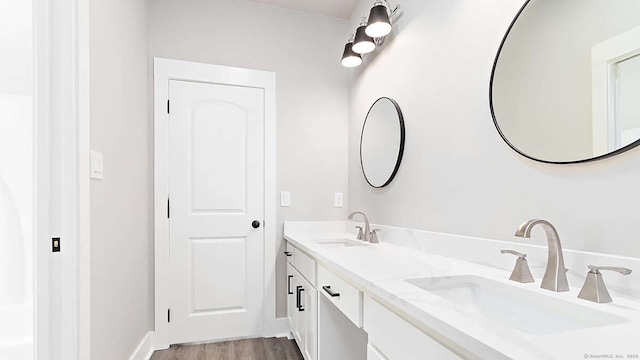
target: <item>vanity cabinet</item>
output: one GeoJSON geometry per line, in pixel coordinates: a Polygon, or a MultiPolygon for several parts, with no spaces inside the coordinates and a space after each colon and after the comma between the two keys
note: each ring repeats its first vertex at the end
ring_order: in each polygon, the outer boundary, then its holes
{"type": "Polygon", "coordinates": [[[318,265],[318,283],[319,291],[341,311],[355,326],[362,327],[362,292],[352,285],[321,265],[318,265]]]}
{"type": "Polygon", "coordinates": [[[364,320],[364,328],[368,335],[368,345],[367,360],[422,360],[426,358],[444,360],[458,360],[462,358],[427,334],[414,326],[375,300],[367,297],[365,301],[364,320]]]}
{"type": "Polygon", "coordinates": [[[304,356],[305,360],[317,360],[317,291],[315,287],[315,262],[305,254],[292,247],[287,246],[287,251],[294,256],[288,256],[287,273],[287,320],[291,331],[299,348],[304,356]],[[293,264],[302,264],[301,269],[299,269],[293,264]],[[311,281],[307,276],[311,275],[314,277],[311,281]]]}
{"type": "Polygon", "coordinates": [[[306,253],[287,243],[286,247],[287,261],[287,317],[291,332],[303,355],[306,360],[365,360],[367,337],[362,327],[363,292],[320,264],[306,253]]]}

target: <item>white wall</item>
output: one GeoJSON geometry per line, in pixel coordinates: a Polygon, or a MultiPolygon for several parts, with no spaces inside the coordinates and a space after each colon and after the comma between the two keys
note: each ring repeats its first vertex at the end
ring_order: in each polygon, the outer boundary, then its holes
{"type": "MultiPolygon", "coordinates": [[[[504,32],[523,1],[497,0],[401,0],[404,13],[395,30],[395,36],[355,71],[350,97],[349,158],[349,184],[350,210],[364,210],[375,223],[498,239],[544,244],[544,235],[537,231],[532,240],[515,238],[513,234],[521,221],[538,217],[548,219],[557,226],[564,246],[569,248],[640,257],[640,243],[636,229],[640,219],[637,205],[640,201],[640,147],[607,160],[579,165],[547,165],[531,161],[515,153],[501,139],[492,123],[488,101],[489,78],[494,57],[504,32]],[[370,104],[381,95],[396,98],[404,113],[406,126],[406,143],[404,161],[394,182],[385,189],[375,190],[366,185],[359,166],[358,151],[360,128],[370,104]]],[[[363,0],[351,19],[353,27],[371,4],[363,0]]]]}
{"type": "Polygon", "coordinates": [[[104,180],[91,180],[91,360],[128,359],[147,332],[153,329],[153,249],[151,225],[152,213],[152,169],[150,121],[148,117],[147,8],[146,0],[91,0],[90,8],[91,145],[93,149],[104,153],[104,180]]]}
{"type": "MultiPolygon", "coordinates": [[[[278,208],[277,239],[282,240],[282,221],[303,219],[332,220],[346,218],[346,209],[333,209],[333,192],[347,192],[348,71],[340,66],[341,49],[348,36],[347,20],[318,16],[241,1],[203,0],[155,0],[150,2],[149,23],[149,57],[160,57],[238,67],[274,71],[277,77],[277,132],[278,190],[292,191],[292,207],[278,208]]],[[[277,273],[277,315],[286,317],[286,265],[281,244],[278,248],[277,273]]],[[[151,135],[152,129],[150,124],[145,131],[151,135]]]]}

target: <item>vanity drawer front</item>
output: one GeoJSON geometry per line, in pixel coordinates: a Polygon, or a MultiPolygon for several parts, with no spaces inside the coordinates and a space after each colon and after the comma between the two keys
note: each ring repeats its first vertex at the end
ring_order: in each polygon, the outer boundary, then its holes
{"type": "Polygon", "coordinates": [[[296,250],[294,246],[292,246],[287,240],[285,247],[285,251],[284,253],[287,259],[287,262],[293,265],[295,265],[295,254],[296,250]]]}
{"type": "Polygon", "coordinates": [[[304,253],[294,248],[294,256],[293,254],[295,268],[307,279],[311,285],[316,286],[316,262],[310,257],[304,253]]]}
{"type": "Polygon", "coordinates": [[[324,267],[320,265],[318,267],[318,290],[328,299],[351,321],[358,327],[362,327],[362,292],[324,267]],[[331,296],[330,293],[339,294],[339,296],[331,296]]]}
{"type": "Polygon", "coordinates": [[[369,337],[369,343],[373,345],[390,360],[423,360],[427,354],[429,359],[450,360],[463,359],[447,348],[376,301],[368,298],[365,301],[364,317],[365,321],[364,328],[369,337]]]}

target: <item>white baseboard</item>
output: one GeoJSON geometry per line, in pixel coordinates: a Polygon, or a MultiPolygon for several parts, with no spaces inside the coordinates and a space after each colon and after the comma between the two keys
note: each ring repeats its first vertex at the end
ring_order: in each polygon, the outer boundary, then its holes
{"type": "MultiPolygon", "coordinates": [[[[150,330],[141,341],[136,349],[131,356],[129,360],[149,360],[154,351],[158,345],[154,343],[154,332],[150,330]]],[[[291,334],[287,318],[277,318],[272,324],[273,327],[271,332],[263,334],[265,337],[290,338],[291,334]]]]}
{"type": "Polygon", "coordinates": [[[265,326],[263,330],[263,338],[271,338],[275,337],[278,338],[287,337],[290,331],[287,318],[278,318],[265,322],[265,326]]]}
{"type": "Polygon", "coordinates": [[[153,338],[154,332],[150,330],[144,337],[141,341],[136,349],[131,356],[129,360],[149,360],[154,352],[153,343],[153,338]]]}
{"type": "Polygon", "coordinates": [[[272,337],[280,338],[289,337],[291,332],[288,322],[287,318],[278,318],[275,320],[274,327],[274,333],[269,335],[272,337]]]}

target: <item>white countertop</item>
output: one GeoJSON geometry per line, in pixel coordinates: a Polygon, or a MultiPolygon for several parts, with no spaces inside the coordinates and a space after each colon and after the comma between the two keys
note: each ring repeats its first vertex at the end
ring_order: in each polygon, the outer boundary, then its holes
{"type": "Polygon", "coordinates": [[[320,263],[363,290],[368,295],[377,298],[420,326],[432,330],[457,344],[472,358],[485,359],[584,359],[602,355],[621,356],[626,359],[634,355],[640,355],[640,303],[629,299],[615,297],[613,291],[614,303],[598,304],[576,298],[580,288],[572,287],[569,292],[555,293],[540,288],[540,278],[535,283],[523,284],[509,281],[510,272],[486,266],[423,252],[395,245],[383,243],[366,246],[335,247],[318,244],[313,239],[339,238],[355,239],[354,235],[343,232],[323,232],[316,229],[307,231],[298,227],[288,230],[285,223],[285,238],[295,246],[313,257],[320,263]],[[409,279],[458,275],[475,275],[517,287],[562,301],[629,319],[624,323],[545,335],[535,335],[519,331],[496,322],[472,320],[452,303],[405,281],[409,279]]]}

